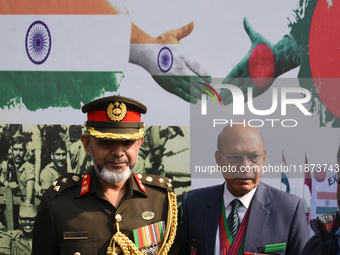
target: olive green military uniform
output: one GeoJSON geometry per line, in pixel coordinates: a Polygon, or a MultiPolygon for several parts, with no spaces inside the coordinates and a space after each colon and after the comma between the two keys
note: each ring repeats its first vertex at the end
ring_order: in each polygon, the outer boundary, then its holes
{"type": "Polygon", "coordinates": [[[60,177],[45,193],[39,206],[34,228],[33,233],[33,255],[76,254],[84,255],[88,254],[95,255],[93,254],[105,255],[106,251],[112,236],[117,232],[115,216],[119,214],[123,218],[119,223],[120,231],[134,242],[133,235],[133,230],[145,226],[162,221],[167,221],[168,206],[167,189],[169,189],[170,181],[163,177],[151,175],[131,175],[127,182],[127,191],[123,197],[117,209],[108,201],[102,190],[94,170],[93,168],[84,176],[69,174],[60,177]],[[142,212],[153,212],[155,216],[151,219],[143,219],[142,212]],[[139,178],[141,182],[139,185],[139,178]]]}

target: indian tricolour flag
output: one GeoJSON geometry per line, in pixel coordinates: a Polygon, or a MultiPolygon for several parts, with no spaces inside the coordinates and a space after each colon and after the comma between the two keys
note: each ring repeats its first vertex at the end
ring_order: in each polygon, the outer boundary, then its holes
{"type": "Polygon", "coordinates": [[[100,0],[8,0],[0,2],[0,89],[0,108],[23,104],[30,110],[44,109],[50,107],[71,107],[79,109],[82,103],[86,103],[108,91],[117,91],[122,73],[125,69],[129,59],[131,24],[131,18],[125,14],[120,14],[108,1],[100,0]]]}

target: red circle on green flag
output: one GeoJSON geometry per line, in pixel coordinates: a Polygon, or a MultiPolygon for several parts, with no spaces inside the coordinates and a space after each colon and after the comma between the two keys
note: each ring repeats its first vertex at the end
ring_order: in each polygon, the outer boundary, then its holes
{"type": "Polygon", "coordinates": [[[265,44],[259,44],[255,46],[250,55],[249,60],[248,66],[249,70],[249,75],[253,82],[256,86],[262,88],[267,86],[272,80],[275,69],[275,61],[274,56],[271,49],[265,44]]]}
{"type": "Polygon", "coordinates": [[[339,105],[340,95],[340,84],[338,83],[340,80],[340,13],[340,3],[337,1],[318,1],[315,8],[312,19],[309,36],[309,52],[310,68],[316,90],[322,102],[331,113],[340,119],[340,109],[339,105]]]}

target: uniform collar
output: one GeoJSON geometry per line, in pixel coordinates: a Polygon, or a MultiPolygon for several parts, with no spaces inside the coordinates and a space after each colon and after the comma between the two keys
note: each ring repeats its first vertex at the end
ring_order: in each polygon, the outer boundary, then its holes
{"type": "MultiPolygon", "coordinates": [[[[91,167],[87,173],[88,174],[90,175],[90,185],[89,190],[86,194],[80,195],[82,186],[82,182],[83,178],[81,178],[80,182],[81,184],[79,188],[79,191],[76,197],[84,197],[94,193],[96,193],[97,197],[101,198],[102,199],[107,200],[106,196],[104,194],[101,186],[97,176],[95,172],[94,167],[91,167]]],[[[133,196],[136,192],[145,195],[143,196],[147,196],[147,194],[140,190],[140,189],[135,178],[133,172],[130,177],[127,181],[127,190],[125,195],[123,196],[127,199],[133,196]]]]}

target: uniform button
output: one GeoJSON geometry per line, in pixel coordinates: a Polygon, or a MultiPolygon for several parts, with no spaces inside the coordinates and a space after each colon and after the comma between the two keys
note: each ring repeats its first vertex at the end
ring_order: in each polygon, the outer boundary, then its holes
{"type": "Polygon", "coordinates": [[[118,213],[115,217],[116,221],[119,222],[122,220],[122,216],[119,214],[118,213]]]}
{"type": "Polygon", "coordinates": [[[74,255],[81,255],[81,253],[79,252],[75,252],[74,255]]]}
{"type": "Polygon", "coordinates": [[[146,181],[151,182],[152,182],[153,178],[151,176],[147,176],[146,179],[146,181]]]}

